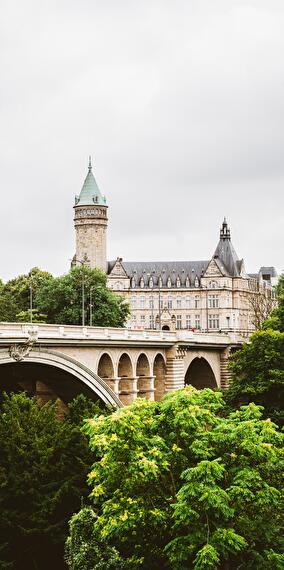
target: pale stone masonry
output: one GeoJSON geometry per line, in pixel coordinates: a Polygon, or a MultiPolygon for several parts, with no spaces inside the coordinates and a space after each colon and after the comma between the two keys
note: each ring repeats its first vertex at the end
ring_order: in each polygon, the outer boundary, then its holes
{"type": "Polygon", "coordinates": [[[239,331],[246,336],[255,329],[255,312],[258,298],[263,298],[271,308],[274,302],[273,286],[277,281],[277,274],[274,267],[262,267],[257,274],[247,274],[243,259],[239,259],[232,244],[230,231],[226,219],[222,223],[218,245],[210,259],[198,261],[169,261],[125,262],[119,257],[113,261],[107,262],[106,250],[107,214],[106,200],[101,194],[92,172],[91,162],[89,170],[79,197],[75,203],[76,252],[73,264],[87,263],[90,267],[97,267],[107,272],[108,286],[119,294],[126,297],[131,307],[131,316],[127,325],[134,328],[173,330],[177,329],[200,330],[205,332],[228,331],[239,331]]]}

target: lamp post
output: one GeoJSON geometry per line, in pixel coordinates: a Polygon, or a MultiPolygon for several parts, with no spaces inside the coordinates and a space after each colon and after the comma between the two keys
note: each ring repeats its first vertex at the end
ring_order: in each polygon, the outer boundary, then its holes
{"type": "MultiPolygon", "coordinates": [[[[82,274],[82,325],[84,328],[85,324],[85,274],[83,268],[82,274]]],[[[80,263],[84,269],[85,263],[87,262],[87,258],[83,260],[80,260],[76,258],[76,263],[80,263]]]]}
{"type": "Polygon", "coordinates": [[[94,290],[98,289],[102,289],[102,287],[100,286],[95,286],[90,289],[90,302],[89,306],[90,308],[89,321],[89,325],[92,326],[93,313],[92,308],[93,310],[93,299],[92,295],[94,290]]]}
{"type": "Polygon", "coordinates": [[[33,319],[33,294],[32,277],[29,285],[30,297],[30,322],[32,325],[33,319]]]}

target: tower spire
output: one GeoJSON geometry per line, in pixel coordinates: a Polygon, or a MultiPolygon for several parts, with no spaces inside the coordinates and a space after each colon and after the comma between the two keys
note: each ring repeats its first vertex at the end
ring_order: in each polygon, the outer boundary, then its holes
{"type": "Polygon", "coordinates": [[[89,172],[92,171],[92,164],[91,155],[89,155],[89,161],[88,168],[89,172]]]}
{"type": "Polygon", "coordinates": [[[223,239],[230,240],[230,229],[227,222],[226,217],[224,217],[224,218],[221,229],[220,230],[220,239],[223,239]]]}

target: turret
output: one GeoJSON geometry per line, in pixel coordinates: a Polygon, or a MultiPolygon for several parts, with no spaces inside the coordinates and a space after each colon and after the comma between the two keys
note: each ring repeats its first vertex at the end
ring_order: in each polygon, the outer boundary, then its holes
{"type": "Polygon", "coordinates": [[[83,185],[80,195],[75,197],[75,203],[74,207],[75,213],[74,222],[76,234],[76,252],[73,262],[74,265],[81,265],[83,262],[92,268],[98,268],[106,272],[107,266],[106,248],[107,240],[107,211],[106,198],[102,196],[92,171],[91,156],[89,160],[88,172],[83,185]]]}

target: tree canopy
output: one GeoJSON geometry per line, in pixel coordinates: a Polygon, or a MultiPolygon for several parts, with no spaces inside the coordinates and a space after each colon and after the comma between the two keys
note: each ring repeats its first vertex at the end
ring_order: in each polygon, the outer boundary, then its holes
{"type": "Polygon", "coordinates": [[[86,478],[93,460],[93,455],[88,446],[87,441],[80,428],[83,417],[90,417],[103,413],[98,406],[81,395],[69,404],[69,413],[63,421],[57,418],[56,404],[49,404],[40,408],[35,399],[31,399],[22,393],[9,395],[3,393],[0,405],[0,455],[1,459],[0,476],[0,567],[21,570],[25,568],[38,568],[45,570],[64,568],[63,556],[69,517],[81,507],[82,499],[87,497],[88,493],[86,478]]]}
{"type": "Polygon", "coordinates": [[[284,275],[280,279],[276,290],[278,298],[278,307],[273,310],[269,319],[264,322],[261,330],[257,331],[250,337],[249,342],[245,344],[233,355],[230,365],[232,373],[232,380],[229,389],[225,394],[225,399],[232,408],[252,401],[263,406],[265,416],[272,419],[280,425],[284,425],[284,275]]]}
{"type": "Polygon", "coordinates": [[[82,324],[82,296],[84,291],[84,302],[85,324],[89,324],[91,319],[93,325],[104,326],[123,326],[129,314],[129,305],[123,297],[117,295],[106,287],[106,275],[99,270],[90,268],[86,266],[79,266],[70,270],[65,276],[54,277],[49,273],[34,267],[27,275],[22,275],[7,282],[0,290],[0,321],[21,322],[30,320],[30,288],[32,284],[33,306],[33,322],[41,322],[78,325],[82,324]]]}
{"type": "Polygon", "coordinates": [[[96,421],[89,420],[85,428],[96,458],[89,476],[92,506],[82,510],[71,519],[66,558],[70,570],[106,570],[106,555],[111,559],[110,568],[193,570],[212,569],[282,569],[284,562],[281,528],[283,513],[281,506],[281,472],[283,468],[283,436],[271,421],[261,419],[261,410],[253,403],[225,417],[221,415],[224,405],[221,393],[209,390],[197,391],[192,386],[168,395],[161,403],[139,400],[105,418],[101,417],[96,421]]]}

